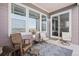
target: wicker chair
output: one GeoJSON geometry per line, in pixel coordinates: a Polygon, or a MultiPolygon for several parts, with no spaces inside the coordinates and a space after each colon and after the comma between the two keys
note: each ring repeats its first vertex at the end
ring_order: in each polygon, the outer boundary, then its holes
{"type": "Polygon", "coordinates": [[[42,40],[39,32],[35,34],[35,38],[34,42],[35,44],[38,43],[42,43],[43,42],[43,38],[42,40]]]}
{"type": "Polygon", "coordinates": [[[21,34],[19,33],[14,33],[16,34],[11,34],[10,37],[12,43],[14,48],[19,48],[20,50],[21,55],[24,55],[25,51],[26,52],[31,48],[32,44],[33,43],[25,44],[25,40],[22,40],[21,34]]]}

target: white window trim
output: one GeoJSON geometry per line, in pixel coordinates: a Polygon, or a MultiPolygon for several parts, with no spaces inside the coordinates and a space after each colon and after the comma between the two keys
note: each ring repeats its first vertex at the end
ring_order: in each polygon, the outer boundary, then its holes
{"type": "Polygon", "coordinates": [[[48,18],[47,20],[47,15],[43,14],[41,14],[41,32],[47,32],[47,22],[48,18]],[[46,16],[46,30],[44,31],[42,31],[42,15],[46,16]]]}
{"type": "Polygon", "coordinates": [[[11,32],[11,4],[9,2],[8,7],[8,36],[10,36],[11,32]]]}
{"type": "MultiPolygon", "coordinates": [[[[46,17],[48,16],[45,14],[29,7],[19,3],[13,3],[17,5],[18,5],[23,7],[26,8],[26,19],[29,19],[29,10],[31,10],[34,11],[40,14],[40,32],[42,32],[41,30],[43,29],[41,29],[41,15],[45,15],[46,17]]],[[[13,32],[11,31],[11,25],[12,23],[11,23],[11,19],[12,18],[11,15],[13,14],[11,13],[11,3],[8,4],[8,36],[10,36],[11,33],[13,32]]],[[[46,32],[47,32],[47,21],[46,21],[46,32]]],[[[25,33],[22,33],[24,36],[27,33],[27,31],[25,33]]],[[[26,24],[26,29],[27,29],[27,24],[26,24]]],[[[48,19],[47,19],[48,20],[48,19]]]]}
{"type": "MultiPolygon", "coordinates": [[[[51,33],[50,34],[52,38],[62,38],[58,36],[52,36],[52,17],[57,16],[58,16],[58,17],[60,20],[59,15],[66,13],[69,13],[69,29],[70,37],[72,37],[72,33],[71,29],[72,23],[71,14],[72,16],[72,10],[70,9],[62,12],[56,13],[58,14],[51,15],[51,26],[50,31],[51,33]]],[[[58,22],[60,22],[59,20],[58,22]]],[[[59,27],[59,24],[58,25],[59,27]]]]}

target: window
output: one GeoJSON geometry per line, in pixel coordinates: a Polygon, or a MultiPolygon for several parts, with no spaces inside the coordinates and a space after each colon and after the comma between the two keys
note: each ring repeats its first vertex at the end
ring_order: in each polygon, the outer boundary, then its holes
{"type": "Polygon", "coordinates": [[[28,21],[29,25],[28,23],[29,29],[37,29],[35,30],[40,31],[40,14],[33,11],[29,10],[29,21],[28,19],[29,23],[28,21]]]}
{"type": "Polygon", "coordinates": [[[21,32],[25,32],[26,30],[26,22],[23,20],[16,19],[12,19],[12,33],[21,32]]]}
{"type": "Polygon", "coordinates": [[[11,11],[12,11],[11,15],[12,13],[11,22],[11,33],[15,33],[19,32],[22,33],[26,32],[26,20],[27,22],[26,17],[26,9],[25,8],[15,4],[12,4],[11,7],[12,7],[11,11]]]}
{"type": "Polygon", "coordinates": [[[40,14],[36,12],[29,10],[29,18],[38,19],[40,19],[40,14]]]}
{"type": "Polygon", "coordinates": [[[46,16],[42,15],[42,31],[46,31],[46,16]]]}
{"type": "Polygon", "coordinates": [[[12,4],[12,13],[23,16],[26,16],[26,9],[25,8],[15,4],[12,4]]]}

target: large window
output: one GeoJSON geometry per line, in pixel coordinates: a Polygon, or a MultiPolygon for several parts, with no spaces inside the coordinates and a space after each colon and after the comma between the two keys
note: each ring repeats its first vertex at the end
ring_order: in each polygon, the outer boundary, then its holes
{"type": "Polygon", "coordinates": [[[11,5],[12,9],[11,7],[12,14],[11,21],[11,33],[15,33],[20,32],[22,33],[26,32],[26,8],[20,6],[15,4],[13,4],[11,5]]]}

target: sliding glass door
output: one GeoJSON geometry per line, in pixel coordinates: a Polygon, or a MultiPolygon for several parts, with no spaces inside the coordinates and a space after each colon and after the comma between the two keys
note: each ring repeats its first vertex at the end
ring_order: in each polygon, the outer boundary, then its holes
{"type": "Polygon", "coordinates": [[[70,12],[69,11],[67,12],[61,13],[53,15],[51,18],[52,18],[51,21],[51,37],[62,37],[64,35],[61,33],[68,33],[71,37],[71,29],[70,20],[71,22],[70,17],[70,12]]]}

